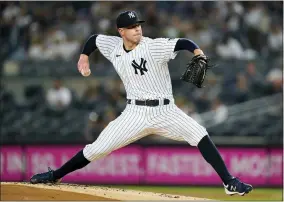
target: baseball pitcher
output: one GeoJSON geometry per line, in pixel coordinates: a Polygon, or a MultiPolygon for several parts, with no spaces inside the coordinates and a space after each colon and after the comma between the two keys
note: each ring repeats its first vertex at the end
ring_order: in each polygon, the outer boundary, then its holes
{"type": "Polygon", "coordinates": [[[223,182],[226,194],[235,194],[244,195],[252,191],[252,186],[244,183],[230,174],[225,164],[216,147],[210,138],[205,128],[199,124],[175,105],[172,89],[171,80],[168,67],[168,62],[176,57],[179,51],[186,50],[194,54],[193,58],[188,64],[185,71],[181,76],[181,80],[191,83],[201,89],[207,71],[210,67],[208,58],[198,46],[192,40],[181,38],[158,38],[154,39],[143,36],[141,25],[144,21],[139,19],[135,11],[126,11],[119,14],[116,21],[117,30],[121,36],[110,36],[101,34],[93,35],[86,41],[78,62],[78,70],[83,76],[87,76],[91,73],[88,56],[97,49],[102,55],[110,61],[121,79],[125,87],[127,95],[126,100],[127,104],[121,115],[109,123],[99,136],[95,142],[87,145],[60,168],[56,170],[49,169],[48,172],[36,174],[29,181],[34,184],[39,183],[55,183],[60,181],[63,177],[69,173],[82,168],[92,162],[109,154],[113,151],[123,147],[141,138],[151,134],[155,134],[180,141],[186,141],[192,146],[196,146],[199,150],[204,158],[214,169],[220,177],[223,182]]]}

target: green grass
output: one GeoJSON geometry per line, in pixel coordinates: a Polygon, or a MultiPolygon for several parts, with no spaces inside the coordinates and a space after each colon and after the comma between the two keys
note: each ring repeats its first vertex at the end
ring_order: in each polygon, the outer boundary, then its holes
{"type": "Polygon", "coordinates": [[[127,186],[110,186],[114,188],[119,188],[135,190],[155,192],[171,194],[183,195],[195,197],[214,199],[218,200],[243,201],[261,200],[264,201],[282,201],[283,199],[283,190],[280,188],[254,188],[254,190],[250,193],[248,195],[242,196],[237,195],[231,196],[226,195],[223,187],[190,187],[176,186],[178,187],[170,186],[129,186],[125,185],[127,186]]]}

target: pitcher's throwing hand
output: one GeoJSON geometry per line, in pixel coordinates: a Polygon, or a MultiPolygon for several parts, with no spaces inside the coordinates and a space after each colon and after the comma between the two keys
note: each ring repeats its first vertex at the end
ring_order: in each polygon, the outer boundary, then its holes
{"type": "Polygon", "coordinates": [[[89,76],[91,73],[89,62],[88,56],[81,54],[77,65],[78,67],[78,71],[84,76],[89,76]]]}

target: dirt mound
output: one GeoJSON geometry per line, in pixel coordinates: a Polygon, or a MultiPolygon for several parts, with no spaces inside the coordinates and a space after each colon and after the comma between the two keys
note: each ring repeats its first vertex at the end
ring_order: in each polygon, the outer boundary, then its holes
{"type": "Polygon", "coordinates": [[[184,196],[158,193],[137,191],[132,190],[118,189],[98,186],[86,185],[66,184],[62,183],[57,185],[39,184],[35,185],[27,183],[14,183],[10,182],[10,183],[1,182],[1,200],[94,200],[101,200],[99,201],[108,200],[168,200],[210,200],[208,199],[199,198],[184,196]]]}
{"type": "Polygon", "coordinates": [[[102,201],[107,200],[111,200],[111,199],[95,196],[73,192],[62,191],[47,189],[38,188],[25,186],[11,185],[2,185],[1,188],[1,200],[5,200],[6,201],[11,200],[15,201],[16,200],[57,200],[94,200],[98,200],[102,201]]]}

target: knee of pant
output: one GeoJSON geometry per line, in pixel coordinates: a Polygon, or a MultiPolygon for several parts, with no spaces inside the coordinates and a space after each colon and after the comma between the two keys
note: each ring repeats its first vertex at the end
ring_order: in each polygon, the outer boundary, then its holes
{"type": "Polygon", "coordinates": [[[209,135],[207,131],[206,132],[199,136],[196,140],[194,146],[197,146],[202,139],[206,136],[209,135]]]}
{"type": "Polygon", "coordinates": [[[192,146],[197,146],[201,140],[202,140],[204,136],[208,135],[207,131],[205,130],[204,132],[188,136],[185,137],[185,140],[192,146]]]}
{"type": "Polygon", "coordinates": [[[112,149],[107,147],[103,148],[99,147],[99,146],[97,147],[93,145],[87,145],[84,149],[83,151],[85,158],[89,160],[90,161],[92,161],[98,159],[107,155],[111,153],[112,151],[112,149]]]}

